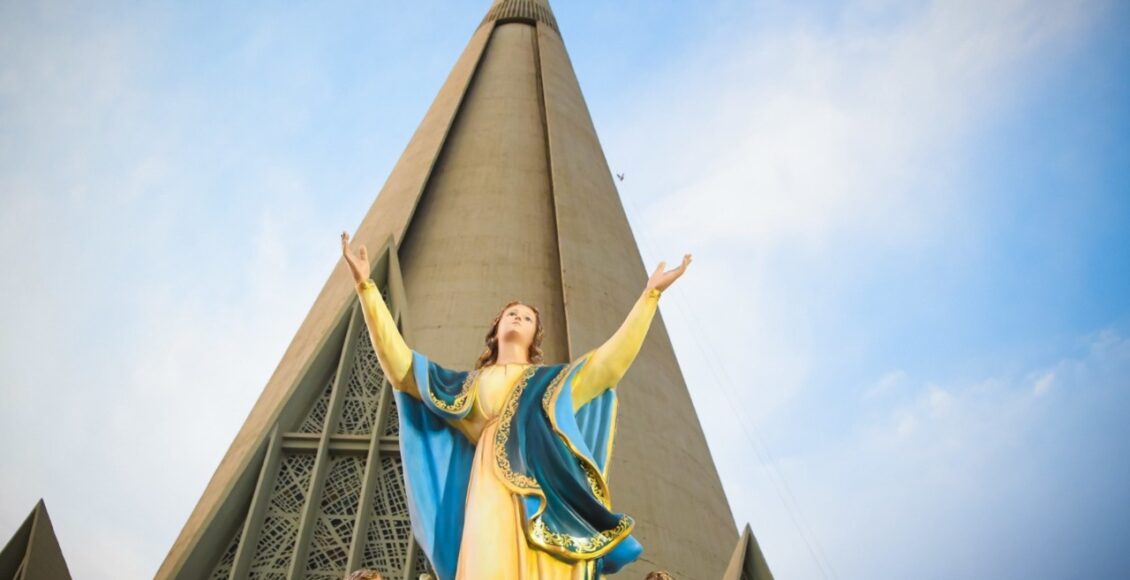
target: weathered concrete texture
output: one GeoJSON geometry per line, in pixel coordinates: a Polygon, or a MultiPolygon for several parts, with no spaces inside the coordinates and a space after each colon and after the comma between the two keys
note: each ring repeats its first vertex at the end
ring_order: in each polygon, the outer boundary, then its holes
{"type": "MultiPolygon", "coordinates": [[[[511,22],[497,26],[431,179],[402,242],[401,256],[415,348],[452,368],[469,368],[483,347],[484,332],[491,318],[511,297],[530,302],[542,310],[547,333],[544,347],[547,362],[565,361],[599,345],[613,333],[643,289],[647,275],[561,37],[547,24],[511,22]],[[544,78],[544,99],[537,83],[544,78]]],[[[660,314],[640,354],[621,386],[620,420],[610,476],[617,509],[633,515],[648,558],[623,572],[625,577],[640,576],[655,568],[665,568],[681,578],[718,578],[723,574],[738,535],[720,482],[660,314]]]]}
{"type": "Polygon", "coordinates": [[[401,244],[400,256],[411,315],[412,346],[442,364],[454,368],[470,368],[484,347],[486,327],[505,303],[516,298],[540,308],[546,332],[542,348],[548,362],[567,358],[557,238],[540,105],[535,54],[536,28],[518,22],[497,26],[438,163],[401,244]]]}
{"type": "MultiPolygon", "coordinates": [[[[645,547],[644,560],[624,570],[623,577],[643,577],[650,569],[666,569],[679,578],[713,579],[722,576],[738,534],[720,481],[662,319],[663,299],[659,311],[639,355],[619,386],[620,408],[614,452],[609,474],[615,507],[637,518],[636,534],[645,547]]],[[[651,268],[643,264],[575,74],[560,36],[551,28],[539,24],[539,50],[544,81],[550,156],[556,205],[565,298],[571,352],[578,355],[599,344],[614,331],[643,289],[651,268]]],[[[676,263],[681,256],[671,256],[668,263],[676,263]]]]}
{"type": "Polygon", "coordinates": [[[483,21],[484,24],[492,22],[513,22],[513,21],[530,23],[541,22],[557,30],[557,24],[554,16],[547,3],[539,0],[500,0],[495,2],[483,21]]]}

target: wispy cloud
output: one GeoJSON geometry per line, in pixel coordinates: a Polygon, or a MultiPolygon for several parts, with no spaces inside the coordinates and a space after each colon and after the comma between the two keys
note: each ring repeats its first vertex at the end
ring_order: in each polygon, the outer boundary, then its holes
{"type": "Polygon", "coordinates": [[[1013,99],[1028,72],[1083,33],[1098,3],[1079,0],[994,2],[989,4],[961,0],[917,3],[903,15],[889,2],[847,2],[832,17],[840,26],[822,27],[803,19],[731,38],[724,45],[708,44],[699,59],[683,64],[639,90],[635,114],[616,124],[611,143],[620,164],[633,169],[636,191],[669,191],[639,216],[648,229],[709,245],[726,243],[757,252],[779,251],[781,245],[825,248],[846,236],[874,238],[876,242],[915,243],[949,221],[939,211],[960,211],[961,195],[951,174],[960,168],[961,152],[980,124],[1013,99]],[[892,24],[877,26],[887,11],[901,15],[892,24]]]}
{"type": "Polygon", "coordinates": [[[868,398],[876,397],[890,392],[902,385],[907,381],[907,374],[901,370],[889,371],[883,375],[872,385],[866,390],[865,395],[868,398]]]}
{"type": "MultiPolygon", "coordinates": [[[[897,356],[866,351],[866,337],[881,327],[897,327],[902,311],[884,311],[882,323],[845,316],[863,279],[877,295],[898,296],[902,275],[940,277],[914,256],[975,254],[989,233],[976,215],[968,156],[993,118],[1022,98],[1028,79],[1077,45],[1105,9],[1105,2],[1016,0],[989,4],[959,0],[914,3],[846,2],[819,14],[762,2],[748,9],[755,18],[721,26],[696,55],[671,64],[624,98],[632,113],[612,120],[608,149],[616,170],[630,173],[621,190],[647,256],[652,262],[695,251],[695,270],[662,307],[739,522],[751,520],[780,576],[820,577],[808,539],[823,547],[838,577],[934,577],[923,563],[951,550],[967,557],[963,577],[1009,576],[977,568],[1001,564],[967,538],[990,539],[959,529],[981,510],[991,511],[1016,481],[1003,465],[1034,471],[1055,469],[1047,458],[1023,459],[1038,443],[1032,429],[1056,393],[1067,390],[1063,369],[1037,369],[1038,374],[957,384],[915,376],[897,356]],[[729,394],[719,383],[715,361],[738,362],[729,394]],[[776,487],[775,472],[794,488],[803,514],[781,507],[791,494],[776,487]],[[870,383],[853,390],[846,375],[870,363],[870,383]],[[875,258],[893,252],[906,257],[897,272],[875,258]],[[768,446],[779,456],[763,470],[768,446]]],[[[993,512],[988,529],[1002,533],[1022,520],[993,512]]],[[[956,371],[963,362],[937,359],[934,366],[956,371]]],[[[1125,365],[1111,360],[1087,359],[1083,366],[1125,365]]],[[[1024,497],[1006,505],[1010,511],[1032,506],[1024,497]]],[[[1017,555],[1027,553],[1016,540],[1005,543],[1017,555]]],[[[1061,426],[1075,436],[1085,426],[1061,426]]],[[[947,284],[966,273],[955,267],[947,284]]],[[[1059,480],[1032,493],[1050,493],[1059,480]]]]}
{"type": "MultiPolygon", "coordinates": [[[[0,8],[0,155],[0,280],[0,375],[2,379],[0,458],[20,468],[0,470],[0,530],[13,530],[40,497],[44,497],[73,575],[92,578],[141,578],[153,575],[334,264],[336,231],[356,224],[360,211],[336,225],[338,209],[315,206],[320,194],[300,171],[261,149],[231,145],[243,137],[222,118],[230,112],[192,89],[162,84],[160,58],[169,58],[170,14],[157,10],[135,9],[127,19],[112,10],[88,12],[58,3],[7,4],[0,8]]],[[[192,84],[192,72],[182,69],[177,82],[192,84]]],[[[338,176],[320,182],[327,188],[342,185],[338,176]]]]}
{"type": "Polygon", "coordinates": [[[989,577],[1083,575],[1104,577],[1130,565],[1130,559],[1105,551],[1088,563],[1108,535],[1121,536],[1130,507],[1123,485],[1130,475],[1130,448],[1120,422],[1130,395],[1130,340],[1110,330],[1091,336],[1084,352],[1046,367],[964,383],[938,384],[907,376],[905,393],[886,399],[867,398],[873,420],[856,423],[842,439],[802,453],[791,454],[766,467],[747,463],[730,482],[742,481],[741,491],[731,496],[737,514],[748,514],[763,531],[760,542],[781,574],[820,577],[811,557],[797,538],[791,513],[774,502],[777,493],[764,468],[779,471],[806,508],[804,514],[840,577],[989,577]],[[1035,392],[1031,377],[1054,376],[1061,389],[1035,392]],[[944,567],[923,566],[922,558],[947,554],[944,567]],[[1031,558],[1049,550],[1057,555],[1048,559],[1031,558]]]}
{"type": "Polygon", "coordinates": [[[741,332],[714,340],[728,361],[758,352],[753,408],[761,415],[783,404],[810,374],[816,339],[811,301],[825,301],[835,294],[838,281],[870,273],[869,257],[893,248],[912,255],[917,249],[976,244],[980,233],[967,214],[962,154],[980,125],[1021,90],[1027,72],[1078,39],[1097,3],[1017,1],[986,4],[958,1],[919,3],[908,11],[883,2],[848,2],[831,17],[839,26],[820,26],[803,17],[748,31],[748,21],[726,28],[699,52],[657,73],[623,100],[633,103],[630,115],[610,121],[608,149],[616,167],[629,168],[632,178],[622,190],[646,250],[657,260],[697,249],[696,273],[683,284],[687,295],[732,306],[728,321],[741,332]],[[642,192],[667,192],[654,197],[642,192]]]}

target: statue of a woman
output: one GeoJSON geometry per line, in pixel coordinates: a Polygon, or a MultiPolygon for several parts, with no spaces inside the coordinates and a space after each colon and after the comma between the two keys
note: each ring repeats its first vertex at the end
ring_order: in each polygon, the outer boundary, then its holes
{"type": "Polygon", "coordinates": [[[605,343],[567,364],[541,363],[542,320],[536,307],[517,302],[508,303],[495,317],[486,336],[486,348],[471,371],[445,369],[407,346],[372,279],[366,247],[351,251],[348,233],[342,233],[342,252],[352,271],[372,344],[397,400],[407,496],[414,534],[441,579],[589,579],[613,572],[638,558],[643,548],[632,535],[632,517],[612,511],[606,473],[613,442],[616,405],[615,387],[641,349],[662,292],[684,273],[692,257],[685,254],[681,266],[666,272],[661,262],[621,326],[605,343]]]}

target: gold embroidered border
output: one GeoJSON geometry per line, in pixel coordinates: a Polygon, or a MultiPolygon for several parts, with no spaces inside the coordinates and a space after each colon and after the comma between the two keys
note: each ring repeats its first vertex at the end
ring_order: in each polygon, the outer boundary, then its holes
{"type": "Polygon", "coordinates": [[[602,503],[606,508],[610,508],[610,498],[604,493],[599,481],[598,474],[588,468],[583,462],[578,462],[584,471],[589,485],[594,494],[602,503]]]}
{"type": "Polygon", "coordinates": [[[472,391],[472,386],[482,369],[476,369],[469,372],[462,385],[459,392],[450,404],[436,397],[433,389],[429,384],[426,390],[431,401],[436,407],[445,412],[456,414],[460,414],[466,411],[470,404],[474,401],[474,396],[478,389],[472,391]]]}
{"type": "MultiPolygon", "coordinates": [[[[611,494],[605,478],[605,473],[600,469],[578,449],[574,445],[568,436],[559,428],[554,411],[557,399],[560,395],[563,379],[571,373],[574,365],[562,370],[547,389],[543,397],[543,408],[549,419],[554,432],[564,441],[576,458],[585,475],[594,496],[598,498],[606,508],[611,508],[611,494]]],[[[591,351],[577,361],[578,363],[587,362],[591,356],[591,351]]],[[[613,430],[610,434],[610,445],[614,434],[615,418],[613,414],[613,430]]]]}
{"type": "Polygon", "coordinates": [[[532,365],[524,371],[518,382],[509,395],[500,415],[498,427],[495,434],[494,451],[496,466],[504,481],[510,484],[514,491],[536,490],[544,498],[540,491],[540,486],[535,478],[526,475],[513,472],[509,460],[506,444],[509,438],[510,426],[520,400],[529,380],[541,365],[532,365]]]}
{"type": "MultiPolygon", "coordinates": [[[[605,453],[605,461],[604,468],[599,472],[605,481],[606,486],[608,481],[608,469],[611,463],[611,459],[614,446],[617,424],[618,409],[619,403],[618,397],[613,397],[611,409],[609,412],[610,430],[605,453]]],[[[587,367],[591,362],[591,357],[595,350],[593,349],[581,356],[577,362],[584,361],[587,367]]],[[[586,368],[583,368],[575,374],[574,380],[584,372],[586,368]]]]}
{"type": "Polygon", "coordinates": [[[634,525],[634,521],[629,516],[623,515],[616,527],[609,530],[601,531],[589,538],[573,536],[568,534],[552,532],[540,517],[535,520],[529,533],[530,537],[539,545],[552,552],[574,557],[581,556],[592,558],[602,556],[610,550],[616,540],[628,534],[634,525]]]}
{"type": "MultiPolygon", "coordinates": [[[[529,379],[538,368],[532,366],[524,372],[517,385],[511,392],[501,413],[494,443],[494,450],[496,470],[510,489],[518,494],[537,496],[540,500],[538,509],[524,527],[528,542],[547,552],[570,560],[599,558],[611,550],[618,541],[629,534],[634,526],[634,520],[625,514],[615,528],[599,532],[591,538],[582,538],[550,531],[541,516],[546,506],[546,496],[535,478],[512,472],[506,448],[512,420],[529,379]]],[[[608,506],[607,484],[603,484],[603,476],[590,464],[586,471],[586,476],[598,498],[608,506]],[[602,488],[606,493],[598,493],[602,488]]],[[[557,391],[575,364],[560,370],[547,389],[557,391]]],[[[583,457],[557,427],[550,414],[551,422],[556,433],[563,438],[577,457],[583,457]]],[[[521,501],[523,514],[526,506],[521,501]]],[[[547,399],[543,398],[543,406],[547,399]]]]}

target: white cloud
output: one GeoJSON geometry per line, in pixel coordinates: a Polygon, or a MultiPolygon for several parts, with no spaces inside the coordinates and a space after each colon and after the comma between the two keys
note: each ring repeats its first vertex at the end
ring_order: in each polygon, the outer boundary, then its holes
{"type": "Polygon", "coordinates": [[[907,373],[901,370],[894,370],[884,374],[873,384],[865,391],[864,398],[872,398],[889,393],[905,383],[907,378],[907,373]]]}
{"type": "MultiPolygon", "coordinates": [[[[884,419],[850,436],[837,429],[857,408],[830,408],[842,402],[831,365],[860,351],[861,329],[838,327],[821,320],[851,306],[836,291],[874,269],[867,256],[889,250],[917,256],[932,248],[977,249],[982,233],[968,214],[978,200],[966,197],[965,157],[984,125],[1018,98],[1030,76],[1076,44],[1105,5],[1099,0],[936,1],[916,3],[848,2],[817,19],[762,2],[749,10],[765,20],[720,18],[719,32],[703,42],[701,53],[673,63],[623,100],[631,105],[629,114],[599,123],[613,167],[630,175],[620,190],[649,264],[691,251],[697,261],[662,308],[739,524],[751,520],[779,577],[821,577],[797,527],[808,528],[842,577],[915,577],[944,550],[914,543],[934,541],[930,522],[949,525],[944,510],[968,516],[972,505],[988,510],[1001,485],[978,491],[977,477],[998,475],[993,461],[1018,462],[1016,446],[1029,444],[1035,404],[1032,383],[1019,392],[1014,378],[926,385],[903,370],[905,361],[878,360],[880,378],[864,389],[860,404],[884,419]],[[760,457],[747,447],[739,422],[766,427],[769,445],[791,450],[772,465],[795,491],[805,515],[795,524],[760,457]],[[712,361],[741,361],[731,395],[718,387],[712,361]],[[795,407],[828,404],[829,424],[798,424],[797,417],[824,417],[795,407]],[[726,304],[726,324],[704,327],[708,306],[726,304]],[[899,571],[882,567],[891,553],[898,553],[899,571]],[[782,23],[781,11],[797,17],[782,23]]],[[[938,360],[939,368],[961,362],[938,360]]]]}
{"type": "Polygon", "coordinates": [[[1033,394],[1038,397],[1045,395],[1052,386],[1054,384],[1056,376],[1054,371],[1049,371],[1036,380],[1033,386],[1033,394]]]}
{"type": "MultiPolygon", "coordinates": [[[[1124,535],[1130,507],[1125,501],[1125,481],[1130,472],[1130,444],[1125,439],[1122,410],[1130,399],[1130,340],[1109,329],[1089,337],[1082,352],[1031,372],[942,385],[908,376],[903,397],[868,399],[880,412],[875,423],[858,423],[850,436],[775,460],[769,468],[781,474],[803,510],[802,522],[823,549],[839,577],[1006,577],[1010,575],[1052,577],[1112,566],[1113,553],[1100,554],[1087,564],[1080,552],[1108,535],[1124,535]],[[1061,388],[1036,394],[1029,376],[1056,376],[1061,388]],[[950,556],[944,567],[925,564],[940,553],[950,556]],[[1053,560],[1039,558],[1051,548],[1060,554],[1053,560]]],[[[793,510],[783,508],[776,485],[762,466],[746,463],[727,484],[736,513],[752,522],[777,576],[821,577],[798,532],[793,510]]]]}
{"type": "MultiPolygon", "coordinates": [[[[838,278],[851,280],[867,254],[893,247],[904,253],[939,245],[956,248],[977,243],[976,221],[966,220],[961,168],[966,141],[977,136],[977,127],[1013,98],[1028,71],[1079,37],[1098,2],[1017,0],[989,3],[954,0],[917,4],[888,26],[874,26],[893,6],[871,2],[847,2],[838,15],[844,26],[828,30],[803,19],[752,31],[744,20],[705,45],[699,55],[676,63],[624,100],[633,104],[630,113],[605,125],[609,156],[634,176],[621,190],[649,264],[690,251],[696,255],[695,271],[681,282],[668,314],[680,352],[692,352],[690,320],[702,316],[700,304],[731,304],[730,333],[713,335],[708,345],[728,361],[755,353],[758,364],[746,381],[759,387],[748,394],[760,417],[778,408],[800,391],[814,360],[814,313],[806,301],[826,300],[838,278]]],[[[683,362],[701,370],[707,366],[690,360],[683,362]]]]}
{"type": "Polygon", "coordinates": [[[846,234],[890,242],[915,242],[925,229],[939,225],[938,211],[951,211],[957,192],[945,191],[964,139],[1010,97],[1025,67],[1039,66],[1035,59],[1078,35],[1094,2],[1018,0],[988,3],[959,0],[922,3],[895,27],[877,27],[869,22],[874,5],[848,1],[838,15],[846,24],[832,31],[802,24],[742,35],[734,45],[704,48],[703,62],[688,63],[644,89],[636,115],[621,123],[632,128],[614,136],[613,148],[648,190],[668,192],[641,217],[647,228],[705,244],[738,243],[743,249],[772,250],[783,244],[821,247],[846,234]]]}
{"type": "Polygon", "coordinates": [[[148,58],[160,52],[149,35],[162,28],[161,16],[133,10],[130,18],[110,21],[47,4],[5,7],[0,32],[0,145],[6,153],[0,162],[0,297],[0,377],[0,456],[19,469],[0,469],[0,532],[15,529],[40,496],[45,500],[73,576],[85,578],[142,578],[155,572],[320,288],[335,259],[338,225],[327,227],[315,193],[284,164],[258,158],[237,170],[244,182],[224,182],[210,156],[231,164],[255,155],[228,155],[204,142],[210,130],[234,140],[231,128],[199,123],[185,93],[154,96],[148,58]]]}

